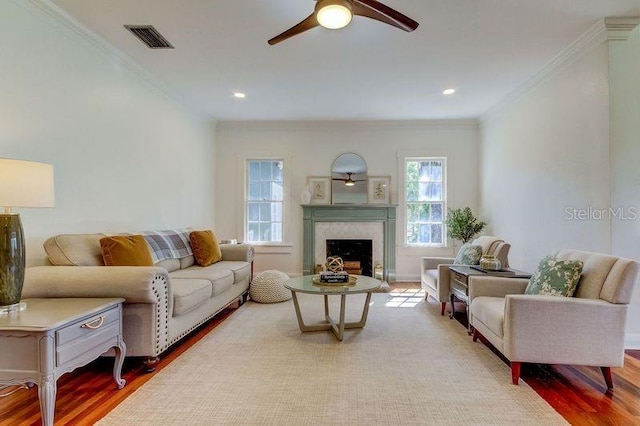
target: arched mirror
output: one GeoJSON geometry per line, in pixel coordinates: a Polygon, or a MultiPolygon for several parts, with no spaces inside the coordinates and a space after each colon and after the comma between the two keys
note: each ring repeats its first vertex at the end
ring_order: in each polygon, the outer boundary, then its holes
{"type": "Polygon", "coordinates": [[[345,153],[336,158],[332,166],[331,174],[332,180],[332,204],[365,204],[367,201],[367,167],[363,158],[356,154],[352,153],[345,153]]]}

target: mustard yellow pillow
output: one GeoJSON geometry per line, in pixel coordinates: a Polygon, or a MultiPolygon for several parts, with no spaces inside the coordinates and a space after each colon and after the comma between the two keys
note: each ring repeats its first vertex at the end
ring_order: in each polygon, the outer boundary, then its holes
{"type": "Polygon", "coordinates": [[[196,263],[200,266],[208,266],[222,260],[222,255],[220,247],[215,234],[210,229],[205,231],[194,231],[189,234],[190,242],[196,263]]]}
{"type": "Polygon", "coordinates": [[[106,266],[154,266],[149,249],[144,236],[140,235],[131,235],[129,236],[111,236],[100,239],[101,250],[104,262],[106,266]]]}

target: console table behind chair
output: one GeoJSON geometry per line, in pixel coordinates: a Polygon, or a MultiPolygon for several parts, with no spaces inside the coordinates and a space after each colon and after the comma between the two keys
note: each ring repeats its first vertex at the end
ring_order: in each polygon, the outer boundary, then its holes
{"type": "MultiPolygon", "coordinates": [[[[454,258],[440,257],[423,257],[421,260],[421,286],[425,291],[425,301],[430,296],[441,303],[441,315],[444,315],[447,301],[450,297],[450,292],[449,285],[450,281],[449,274],[449,265],[454,264],[454,258]]],[[[494,255],[500,260],[503,267],[505,268],[509,267],[508,256],[510,248],[510,244],[499,238],[491,236],[482,236],[475,239],[471,244],[482,246],[482,255],[494,255]]]]}
{"type": "MultiPolygon", "coordinates": [[[[449,318],[452,319],[455,313],[455,298],[465,303],[468,317],[469,308],[468,299],[469,290],[468,286],[469,278],[473,276],[492,276],[528,279],[532,276],[527,272],[514,269],[509,269],[508,273],[493,271],[481,271],[470,266],[464,265],[453,265],[448,267],[450,271],[450,285],[451,313],[449,318]]],[[[469,330],[471,330],[471,325],[469,322],[469,330]]]]}
{"type": "Polygon", "coordinates": [[[122,298],[104,299],[96,298],[86,299],[24,299],[28,309],[18,313],[0,316],[0,389],[16,385],[35,383],[38,387],[42,419],[42,423],[46,426],[53,425],[54,419],[57,379],[64,374],[89,363],[110,349],[115,347],[115,356],[113,375],[118,388],[125,386],[125,380],[121,378],[121,370],[126,350],[125,344],[122,338],[122,298]]]}

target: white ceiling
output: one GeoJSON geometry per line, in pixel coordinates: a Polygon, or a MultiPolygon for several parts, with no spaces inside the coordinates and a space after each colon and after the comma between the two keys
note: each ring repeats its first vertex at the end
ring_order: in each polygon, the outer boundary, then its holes
{"type": "Polygon", "coordinates": [[[307,17],[313,10],[314,0],[51,0],[58,6],[158,77],[189,105],[218,120],[325,120],[476,118],[526,81],[601,18],[613,16],[640,16],[640,0],[382,0],[385,4],[409,16],[421,24],[416,31],[409,33],[367,18],[355,17],[349,26],[341,30],[313,29],[271,47],[266,41],[307,17]],[[150,50],[124,28],[124,24],[152,24],[175,46],[175,50],[150,50]],[[440,93],[449,86],[458,90],[454,96],[446,97],[440,93]],[[246,92],[247,99],[237,100],[231,94],[236,91],[246,92]]]}

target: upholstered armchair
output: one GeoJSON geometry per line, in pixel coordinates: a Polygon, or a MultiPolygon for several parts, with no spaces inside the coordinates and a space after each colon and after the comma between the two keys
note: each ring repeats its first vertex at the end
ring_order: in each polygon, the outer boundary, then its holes
{"type": "Polygon", "coordinates": [[[627,311],[640,266],[636,261],[609,255],[563,249],[556,253],[557,258],[563,260],[578,260],[583,262],[582,272],[573,297],[523,294],[529,280],[498,277],[472,276],[469,280],[470,323],[473,328],[473,341],[482,336],[488,341],[510,361],[512,373],[512,383],[518,384],[522,362],[534,363],[600,366],[608,389],[613,389],[611,367],[622,367],[624,358],[624,342],[627,311]]]}
{"type": "MultiPolygon", "coordinates": [[[[455,259],[446,257],[423,257],[421,261],[421,286],[425,291],[425,301],[430,295],[435,299],[441,303],[441,315],[444,315],[447,301],[450,295],[449,278],[449,266],[453,264],[455,259]]],[[[503,267],[508,267],[508,253],[510,249],[510,245],[503,240],[492,236],[483,236],[473,240],[472,245],[482,246],[482,255],[495,255],[501,262],[503,267]]]]}

